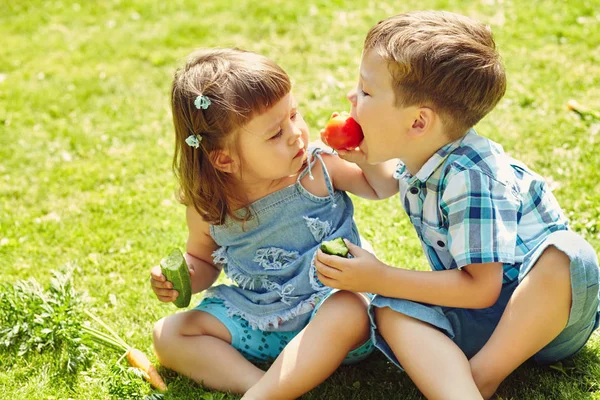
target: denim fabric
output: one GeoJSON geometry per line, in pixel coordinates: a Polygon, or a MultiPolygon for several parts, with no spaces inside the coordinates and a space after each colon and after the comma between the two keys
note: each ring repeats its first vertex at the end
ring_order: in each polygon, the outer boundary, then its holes
{"type": "Polygon", "coordinates": [[[372,301],[369,311],[372,327],[372,339],[375,345],[392,361],[399,366],[397,359],[386,342],[379,334],[375,323],[374,308],[389,307],[396,311],[428,323],[441,330],[457,344],[469,358],[478,352],[489,339],[500,319],[513,292],[531,270],[542,253],[549,246],[554,246],[565,253],[571,260],[570,271],[572,294],[572,303],[569,320],[564,330],[550,343],[534,355],[533,359],[542,364],[552,363],[573,355],[582,348],[598,325],[600,317],[599,302],[599,278],[598,261],[595,251],[583,238],[571,231],[557,231],[548,236],[525,256],[518,279],[503,286],[499,299],[492,307],[484,309],[467,309],[433,306],[400,299],[377,296],[372,301]]]}
{"type": "Polygon", "coordinates": [[[222,299],[230,316],[239,316],[246,320],[252,328],[264,331],[299,331],[308,323],[316,304],[330,292],[331,288],[325,286],[317,279],[314,257],[321,242],[341,236],[358,245],[362,244],[353,217],[353,204],[346,193],[333,188],[319,149],[310,151],[309,165],[299,176],[296,183],[262,198],[251,204],[252,218],[244,224],[229,218],[224,224],[211,226],[210,231],[212,237],[220,247],[213,255],[215,263],[222,265],[225,272],[235,285],[219,285],[208,289],[205,296],[222,299]],[[329,193],[326,197],[315,196],[306,190],[299,181],[310,173],[315,162],[321,163],[329,193]]]}

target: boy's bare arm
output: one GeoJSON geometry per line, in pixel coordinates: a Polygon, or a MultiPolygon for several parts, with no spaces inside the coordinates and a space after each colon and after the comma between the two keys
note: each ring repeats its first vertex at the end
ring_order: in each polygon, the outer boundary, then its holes
{"type": "Polygon", "coordinates": [[[348,259],[327,255],[318,250],[316,264],[319,278],[324,284],[336,288],[354,291],[365,291],[389,297],[400,298],[425,303],[443,306],[466,308],[486,308],[494,304],[499,296],[502,285],[502,263],[473,264],[465,267],[461,270],[427,271],[415,271],[391,267],[383,263],[370,253],[351,243],[347,243],[354,258],[348,259]]]}
{"type": "Polygon", "coordinates": [[[389,267],[385,269],[383,274],[379,277],[376,286],[380,289],[375,292],[388,297],[403,298],[414,301],[450,307],[469,308],[486,308],[492,306],[498,298],[502,285],[502,263],[487,263],[467,266],[460,270],[456,269],[440,271],[415,271],[389,267]]]}

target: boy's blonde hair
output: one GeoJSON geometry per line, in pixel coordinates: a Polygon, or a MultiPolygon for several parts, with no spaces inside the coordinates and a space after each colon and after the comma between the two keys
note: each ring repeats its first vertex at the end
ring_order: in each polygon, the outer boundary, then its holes
{"type": "Polygon", "coordinates": [[[492,110],[505,93],[506,87],[506,76],[489,27],[467,17],[447,12],[435,11],[416,11],[397,15],[381,21],[369,31],[364,43],[364,52],[373,51],[388,62],[393,82],[397,106],[428,106],[438,112],[450,137],[456,139],[460,137],[492,110]]]}
{"type": "Polygon", "coordinates": [[[235,192],[231,175],[214,167],[217,151],[226,148],[235,149],[235,133],[255,116],[263,113],[285,96],[291,89],[290,79],[283,69],[266,57],[239,49],[212,49],[199,51],[190,55],[187,63],[176,71],[172,84],[171,103],[176,140],[173,167],[179,183],[178,197],[183,204],[194,207],[205,220],[212,224],[223,224],[227,215],[239,220],[248,219],[237,216],[230,204],[244,204],[243,194],[235,192]],[[206,109],[197,109],[194,103],[199,95],[207,97],[211,103],[206,109]],[[191,135],[201,135],[199,148],[190,147],[185,140],[191,135]]]}

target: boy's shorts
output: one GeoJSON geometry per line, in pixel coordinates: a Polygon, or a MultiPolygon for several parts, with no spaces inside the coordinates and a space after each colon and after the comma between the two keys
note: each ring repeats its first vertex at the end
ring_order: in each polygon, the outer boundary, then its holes
{"type": "Polygon", "coordinates": [[[517,280],[503,286],[499,299],[492,307],[483,309],[467,309],[433,306],[402,299],[375,296],[369,308],[373,344],[400,368],[398,361],[391,349],[377,330],[374,317],[374,309],[387,307],[416,319],[426,322],[439,329],[455,342],[469,358],[476,354],[486,343],[497,326],[511,296],[518,285],[530,271],[544,250],[551,245],[564,252],[571,259],[570,272],[572,295],[572,303],[567,325],[555,339],[533,356],[534,360],[541,364],[550,364],[573,355],[581,349],[598,326],[600,318],[599,299],[599,272],[598,261],[595,251],[582,237],[571,231],[558,231],[551,234],[525,257],[517,280]]]}
{"type": "MultiPolygon", "coordinates": [[[[276,359],[285,347],[301,330],[288,332],[274,332],[257,330],[251,328],[246,320],[238,316],[229,317],[227,313],[227,309],[222,300],[217,298],[207,298],[202,300],[200,304],[193,309],[205,312],[217,318],[229,331],[232,337],[232,346],[242,354],[248,360],[254,362],[270,362],[276,359]]],[[[364,360],[375,350],[371,340],[369,339],[359,347],[350,351],[344,360],[342,364],[351,364],[364,360]]],[[[338,290],[333,290],[318,303],[312,313],[311,320],[325,300],[338,290]]]]}

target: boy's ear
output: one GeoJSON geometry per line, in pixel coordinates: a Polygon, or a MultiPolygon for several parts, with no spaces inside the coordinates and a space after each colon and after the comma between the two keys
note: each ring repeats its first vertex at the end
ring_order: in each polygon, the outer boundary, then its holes
{"type": "Polygon", "coordinates": [[[226,150],[215,150],[210,153],[211,161],[215,168],[223,172],[228,173],[232,173],[237,172],[238,164],[235,158],[226,150]]]}
{"type": "Polygon", "coordinates": [[[434,111],[430,108],[426,107],[419,107],[415,114],[414,118],[409,134],[413,136],[419,136],[430,130],[432,126],[435,119],[435,115],[434,111]]]}

